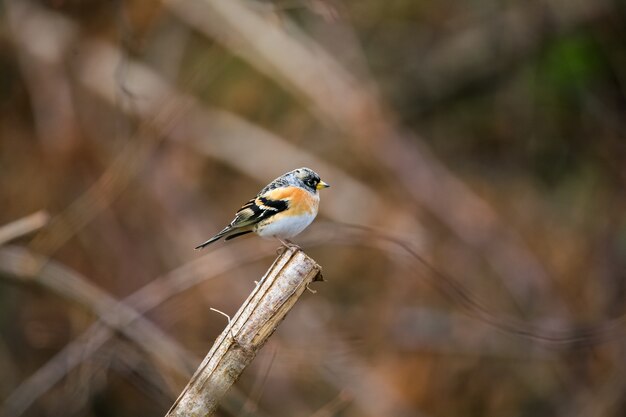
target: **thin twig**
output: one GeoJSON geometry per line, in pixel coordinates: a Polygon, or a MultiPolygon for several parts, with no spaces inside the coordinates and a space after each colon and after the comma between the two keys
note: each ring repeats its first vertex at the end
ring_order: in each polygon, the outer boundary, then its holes
{"type": "Polygon", "coordinates": [[[227,318],[228,324],[227,328],[231,330],[230,335],[233,340],[235,340],[235,337],[233,333],[232,334],[231,318],[229,315],[217,309],[210,307],[210,310],[220,314],[225,317],[227,318]]]}

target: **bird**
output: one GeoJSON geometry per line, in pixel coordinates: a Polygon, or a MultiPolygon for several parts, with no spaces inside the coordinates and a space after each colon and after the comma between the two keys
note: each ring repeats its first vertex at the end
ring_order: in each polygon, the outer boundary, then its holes
{"type": "Polygon", "coordinates": [[[312,223],[317,214],[320,199],[318,190],[330,187],[330,185],[324,182],[317,173],[305,166],[286,173],[272,181],[259,192],[256,197],[250,200],[237,211],[231,223],[211,238],[199,245],[195,249],[201,249],[223,238],[226,241],[253,232],[264,238],[276,238],[286,247],[296,246],[289,239],[299,234],[312,223]]]}

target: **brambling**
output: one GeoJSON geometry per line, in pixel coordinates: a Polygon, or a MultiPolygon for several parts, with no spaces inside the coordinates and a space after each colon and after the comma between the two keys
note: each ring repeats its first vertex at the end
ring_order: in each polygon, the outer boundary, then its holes
{"type": "Polygon", "coordinates": [[[320,179],[319,175],[309,168],[300,168],[289,172],[277,178],[261,190],[257,195],[238,210],[232,222],[217,234],[194,249],[200,249],[224,237],[226,241],[245,234],[253,232],[262,237],[271,238],[277,238],[283,245],[288,246],[292,245],[287,239],[296,236],[309,226],[316,216],[318,211],[320,197],[318,191],[330,186],[320,179]]]}

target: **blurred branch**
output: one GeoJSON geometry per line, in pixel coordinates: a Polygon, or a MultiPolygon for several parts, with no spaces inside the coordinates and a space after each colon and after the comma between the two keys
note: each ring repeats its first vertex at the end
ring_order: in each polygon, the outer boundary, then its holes
{"type": "Polygon", "coordinates": [[[70,81],[65,66],[65,55],[76,35],[77,28],[65,18],[33,14],[26,1],[18,0],[8,0],[4,2],[8,24],[17,55],[30,97],[35,128],[43,149],[61,154],[71,151],[78,139],[77,123],[70,81]]]}
{"type": "Polygon", "coordinates": [[[311,283],[322,279],[320,266],[299,249],[288,248],[279,256],[239,310],[219,337],[188,384],[167,414],[167,416],[210,416],[215,412],[222,398],[249,364],[311,283]]]}
{"type": "Polygon", "coordinates": [[[551,37],[557,36],[609,13],[616,7],[611,1],[599,0],[590,2],[554,0],[544,0],[536,2],[518,2],[500,11],[481,18],[464,28],[458,30],[447,38],[431,46],[420,54],[414,55],[419,58],[409,63],[408,67],[398,69],[407,78],[406,82],[418,97],[416,101],[422,109],[454,95],[470,86],[485,80],[491,80],[537,51],[551,37]]]}
{"type": "Polygon", "coordinates": [[[189,361],[189,355],[180,345],[173,343],[161,330],[130,307],[112,297],[105,291],[90,283],[87,279],[76,272],[59,263],[34,254],[28,250],[16,247],[7,247],[0,250],[0,270],[4,276],[26,283],[39,284],[64,298],[70,300],[93,312],[103,323],[112,328],[116,329],[150,353],[166,369],[171,369],[182,375],[189,371],[193,366],[193,361],[189,361]],[[131,323],[140,323],[132,329],[127,325],[131,323]]]}
{"type": "Polygon", "coordinates": [[[350,391],[346,389],[342,389],[337,395],[337,396],[313,413],[310,417],[332,417],[340,414],[342,410],[346,408],[353,399],[350,391]]]}
{"type": "MultiPolygon", "coordinates": [[[[49,226],[44,233],[38,234],[32,242],[33,249],[37,252],[45,253],[49,255],[61,246],[78,230],[88,223],[116,197],[121,193],[143,165],[162,136],[153,136],[153,128],[166,133],[180,114],[185,112],[188,104],[177,100],[173,97],[160,97],[149,122],[141,124],[133,139],[128,141],[94,183],[87,191],[69,205],[63,212],[52,218],[49,226]]],[[[77,25],[70,20],[57,13],[51,12],[27,0],[11,1],[10,14],[16,21],[12,26],[14,39],[29,57],[29,66],[38,69],[52,63],[64,64],[64,53],[77,39],[79,32],[77,25]]],[[[46,111],[65,106],[46,102],[42,104],[46,111]]],[[[115,61],[114,69],[111,74],[114,80],[123,61],[115,61]]],[[[124,86],[116,84],[114,89],[116,96],[120,91],[124,92],[124,86]]],[[[131,107],[141,101],[132,96],[132,103],[125,103],[131,107]]],[[[64,80],[55,80],[50,84],[65,86],[64,80]]]]}
{"type": "MultiPolygon", "coordinates": [[[[127,83],[133,87],[133,91],[139,99],[134,107],[128,106],[121,108],[130,115],[139,116],[149,123],[153,112],[161,107],[163,98],[189,103],[185,112],[179,116],[174,128],[167,131],[157,130],[169,139],[192,147],[200,153],[223,161],[263,183],[277,174],[277,165],[285,170],[301,165],[312,166],[325,177],[333,178],[333,186],[342,190],[343,197],[362,208],[356,212],[338,200],[328,199],[320,209],[331,219],[340,220],[348,218],[364,223],[376,221],[388,205],[372,188],[314,155],[303,150],[274,134],[232,113],[218,109],[204,107],[191,97],[183,95],[150,68],[124,55],[121,51],[106,43],[92,41],[83,43],[78,66],[78,78],[87,89],[101,97],[111,104],[115,103],[116,82],[112,75],[118,62],[125,59],[127,83]],[[244,149],[256,157],[252,158],[241,157],[244,149]]],[[[414,233],[416,239],[422,238],[423,231],[415,220],[404,214],[398,213],[398,221],[414,233]]]]}
{"type": "Polygon", "coordinates": [[[42,210],[0,227],[0,246],[14,239],[31,233],[43,227],[48,223],[49,215],[46,211],[42,210]]]}
{"type": "MultiPolygon", "coordinates": [[[[371,187],[315,156],[291,144],[274,134],[231,113],[216,109],[208,109],[199,105],[193,98],[180,93],[149,67],[140,64],[112,46],[102,42],[83,41],[77,51],[77,77],[85,87],[103,98],[114,106],[120,105],[127,114],[142,117],[142,127],[134,140],[128,142],[89,190],[75,201],[61,214],[54,218],[46,234],[36,237],[32,247],[35,251],[49,254],[61,245],[74,233],[93,218],[119,194],[142,165],[157,142],[146,136],[154,132],[160,137],[166,137],[190,145],[203,154],[225,161],[262,183],[276,175],[276,166],[282,166],[284,170],[293,168],[294,164],[313,166],[326,177],[333,178],[333,185],[343,190],[344,196],[362,208],[358,211],[352,210],[338,200],[329,200],[320,209],[333,220],[351,219],[366,224],[381,218],[387,204],[371,187]],[[118,75],[121,63],[123,63],[124,86],[132,96],[132,100],[119,101],[120,84],[118,75]],[[241,149],[248,149],[255,154],[256,158],[241,158],[241,149]]],[[[29,1],[23,0],[20,7],[33,19],[45,25],[47,21],[62,22],[70,34],[79,33],[72,22],[61,15],[42,8],[29,1]]],[[[407,215],[400,214],[393,219],[417,239],[424,239],[424,233],[416,220],[407,215]]],[[[46,42],[55,45],[55,50],[64,50],[74,38],[70,36],[59,37],[53,32],[46,35],[46,42]]],[[[22,46],[28,50],[39,43],[27,43],[22,46]]]]}
{"type": "Polygon", "coordinates": [[[533,307],[548,305],[558,312],[565,308],[552,289],[549,276],[539,260],[530,251],[518,235],[500,220],[496,212],[481,198],[474,193],[432,154],[418,137],[396,127],[368,82],[356,79],[311,38],[290,24],[288,33],[279,25],[268,20],[241,1],[225,0],[164,0],[165,4],[182,19],[203,33],[221,43],[264,73],[280,82],[311,105],[313,113],[334,124],[353,140],[365,141],[374,159],[394,174],[396,179],[407,191],[409,197],[422,205],[459,237],[461,241],[475,249],[503,279],[504,283],[518,304],[533,307]],[[538,295],[551,298],[551,303],[541,303],[538,295]]]}
{"type": "MultiPolygon", "coordinates": [[[[147,339],[143,339],[142,335],[149,333],[155,326],[140,316],[177,294],[203,282],[240,266],[257,261],[269,255],[270,251],[260,251],[248,241],[233,242],[241,256],[236,259],[223,255],[231,249],[225,248],[215,250],[198,259],[187,263],[165,275],[156,279],[128,297],[122,302],[113,301],[112,310],[104,312],[111,318],[107,323],[110,327],[103,327],[101,320],[95,323],[75,340],[67,345],[49,361],[19,386],[6,400],[0,410],[1,417],[18,417],[38,398],[81,363],[89,358],[103,346],[118,331],[164,362],[173,361],[169,366],[182,377],[188,378],[199,359],[180,346],[166,334],[157,329],[157,333],[147,339]],[[116,318],[117,305],[123,305],[128,314],[123,313],[116,318]],[[171,366],[184,361],[184,366],[171,366]],[[176,355],[171,358],[168,354],[176,355]]],[[[0,249],[0,278],[18,279],[22,283],[38,283],[42,280],[44,285],[65,297],[73,297],[73,291],[67,292],[56,289],[56,283],[48,282],[49,274],[40,279],[31,274],[37,270],[31,264],[41,265],[43,260],[23,249],[15,248],[0,249]]],[[[245,402],[245,395],[234,389],[229,392],[228,399],[222,405],[231,412],[245,402]]],[[[71,299],[89,309],[95,308],[86,298],[71,299]]],[[[67,280],[73,281],[80,277],[74,272],[69,270],[70,276],[67,280]]],[[[97,293],[102,290],[96,288],[86,292],[97,293]]],[[[110,303],[111,297],[105,294],[109,300],[100,303],[110,303]]],[[[82,287],[90,284],[83,282],[82,287]]]]}
{"type": "Polygon", "coordinates": [[[233,53],[240,56],[262,72],[286,85],[297,95],[311,105],[311,110],[316,114],[333,123],[341,129],[350,129],[360,125],[364,128],[372,122],[363,117],[378,109],[376,102],[362,86],[363,82],[354,78],[321,47],[313,40],[298,30],[296,25],[291,25],[289,34],[283,31],[282,26],[263,18],[261,14],[240,1],[218,0],[163,0],[164,4],[189,25],[224,45],[233,53]]]}
{"type": "MultiPolygon", "coordinates": [[[[232,242],[231,248],[223,247],[208,253],[203,257],[188,263],[155,280],[124,300],[124,304],[129,308],[134,307],[136,316],[156,307],[169,298],[198,284],[235,268],[260,259],[268,255],[269,251],[259,251],[253,240],[232,242]],[[223,255],[232,249],[241,255],[237,259],[223,255]]],[[[80,363],[94,354],[114,333],[111,328],[103,327],[97,323],[92,326],[76,340],[67,346],[19,387],[4,404],[5,417],[20,415],[37,398],[80,363]]],[[[370,369],[368,365],[353,358],[348,371],[340,372],[345,375],[360,375],[349,383],[356,403],[365,405],[368,410],[395,410],[402,403],[401,398],[391,386],[370,369]],[[371,397],[367,393],[373,391],[386,393],[385,395],[371,397]]],[[[365,238],[358,234],[350,233],[334,224],[326,228],[326,232],[310,244],[344,243],[352,246],[372,241],[376,234],[365,238]]],[[[141,328],[141,321],[129,322],[122,317],[108,323],[124,334],[133,334],[136,327],[141,328]]],[[[244,396],[233,388],[229,392],[226,403],[222,404],[230,412],[238,410],[244,396]]],[[[150,347],[143,346],[152,340],[131,339],[148,351],[150,347]]],[[[331,367],[336,370],[345,369],[340,360],[331,367]]],[[[390,246],[378,247],[386,252],[393,252],[397,249],[390,246]]],[[[0,250],[0,267],[4,267],[3,257],[7,249],[0,250]]],[[[164,334],[158,343],[168,345],[168,336],[164,334]]],[[[337,343],[342,343],[340,335],[336,334],[331,337],[337,343]]],[[[333,378],[338,378],[336,374],[328,379],[336,384],[333,378]]],[[[195,362],[195,358],[191,357],[190,362],[195,362]]],[[[338,389],[344,388],[339,382],[338,389]]],[[[136,333],[141,336],[143,330],[136,333]]]]}

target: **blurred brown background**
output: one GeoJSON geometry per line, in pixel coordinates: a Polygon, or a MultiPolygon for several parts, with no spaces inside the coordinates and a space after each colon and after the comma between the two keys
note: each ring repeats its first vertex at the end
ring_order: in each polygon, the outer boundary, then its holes
{"type": "Polygon", "coordinates": [[[626,268],[625,184],[626,180],[626,4],[616,0],[443,1],[223,0],[120,1],[42,0],[4,0],[0,12],[0,203],[0,307],[0,415],[8,416],[159,416],[165,413],[226,323],[211,307],[233,314],[272,262],[278,243],[248,236],[198,252],[192,249],[228,223],[237,208],[273,178],[302,165],[315,170],[333,187],[322,192],[320,217],[296,241],[323,266],[326,281],[304,296],[230,394],[220,416],[626,416],[626,367],[623,323],[626,268]],[[387,237],[398,239],[433,265],[436,273],[387,237]],[[371,230],[353,229],[344,223],[367,225],[371,230]]]}

